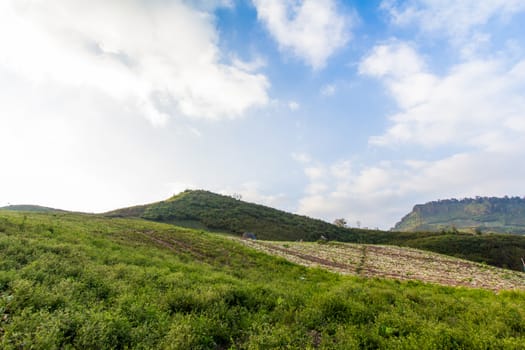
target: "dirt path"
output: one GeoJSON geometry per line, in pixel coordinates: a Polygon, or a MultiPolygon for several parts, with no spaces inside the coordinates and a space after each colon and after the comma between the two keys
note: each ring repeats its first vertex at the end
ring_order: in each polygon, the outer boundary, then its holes
{"type": "Polygon", "coordinates": [[[525,290],[525,273],[498,268],[421,250],[391,246],[368,245],[332,242],[324,244],[305,242],[275,242],[248,240],[240,240],[243,244],[270,254],[283,257],[293,262],[306,266],[318,266],[338,273],[356,275],[367,277],[378,277],[405,280],[416,280],[450,286],[461,286],[475,288],[482,288],[496,291],[516,289],[525,290]]]}

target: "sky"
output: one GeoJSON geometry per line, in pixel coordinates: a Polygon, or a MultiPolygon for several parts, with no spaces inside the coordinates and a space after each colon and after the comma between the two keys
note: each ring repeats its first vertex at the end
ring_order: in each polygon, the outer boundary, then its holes
{"type": "Polygon", "coordinates": [[[239,194],[245,200],[332,222],[335,218],[345,218],[350,226],[389,229],[417,204],[439,199],[481,196],[525,196],[525,2],[521,0],[196,0],[0,0],[0,204],[37,204],[76,211],[97,212],[162,200],[186,189],[204,189],[228,195],[239,194]]]}

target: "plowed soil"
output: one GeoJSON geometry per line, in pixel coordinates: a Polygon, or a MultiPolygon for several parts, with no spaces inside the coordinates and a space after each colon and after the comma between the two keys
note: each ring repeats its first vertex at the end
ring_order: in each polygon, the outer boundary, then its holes
{"type": "Polygon", "coordinates": [[[307,242],[276,242],[249,240],[241,240],[245,245],[270,254],[280,256],[288,260],[304,266],[315,266],[339,273],[367,277],[391,278],[401,280],[414,280],[450,286],[458,286],[487,289],[496,291],[503,290],[525,290],[525,273],[498,268],[421,250],[391,246],[369,245],[331,242],[322,244],[307,242]]]}

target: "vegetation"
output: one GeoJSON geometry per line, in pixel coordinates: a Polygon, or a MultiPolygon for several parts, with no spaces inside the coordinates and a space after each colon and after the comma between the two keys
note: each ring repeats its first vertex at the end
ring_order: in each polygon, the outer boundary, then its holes
{"type": "Polygon", "coordinates": [[[253,232],[258,239],[292,241],[300,240],[309,241],[316,241],[322,237],[343,242],[396,245],[422,249],[496,266],[517,270],[523,270],[520,258],[525,256],[525,236],[507,235],[474,235],[451,230],[445,230],[438,232],[392,232],[344,227],[345,219],[337,219],[337,226],[325,222],[259,205],[244,202],[238,199],[205,191],[186,191],[165,201],[118,210],[105,214],[111,217],[137,217],[203,230],[214,230],[239,235],[245,232],[253,232]]]}
{"type": "Polygon", "coordinates": [[[323,236],[331,240],[350,241],[353,232],[342,227],[338,227],[323,221],[289,213],[272,208],[242,201],[233,197],[225,196],[202,190],[192,191],[188,190],[165,201],[134,207],[121,209],[107,213],[108,216],[127,217],[140,217],[148,220],[164,222],[192,228],[220,231],[239,235],[247,231],[255,233],[258,239],[273,240],[285,240],[290,241],[304,239],[302,240],[314,241],[323,236]]]}
{"type": "Polygon", "coordinates": [[[271,348],[310,349],[388,348],[437,349],[463,348],[476,349],[522,349],[525,342],[525,293],[517,291],[506,291],[496,294],[490,291],[445,287],[420,283],[343,276],[317,269],[306,268],[256,251],[225,236],[141,220],[104,218],[90,215],[55,213],[21,213],[0,211],[0,349],[125,349],[267,349],[271,348]]]}
{"type": "Polygon", "coordinates": [[[478,235],[466,233],[450,231],[440,232],[393,232],[379,231],[378,230],[365,232],[355,233],[352,242],[372,244],[384,244],[402,246],[416,248],[456,257],[499,267],[522,271],[523,267],[520,258],[525,256],[525,236],[512,235],[508,234],[488,234],[478,235]]]}
{"type": "Polygon", "coordinates": [[[8,205],[10,206],[0,207],[0,210],[25,211],[30,212],[64,212],[63,210],[47,207],[36,205],[8,205]]]}
{"type": "Polygon", "coordinates": [[[455,199],[435,201],[420,205],[416,205],[411,212],[395,225],[394,230],[399,231],[438,231],[455,229],[480,234],[484,232],[525,234],[525,198],[513,197],[498,198],[494,197],[478,197],[459,200],[455,199]]]}
{"type": "Polygon", "coordinates": [[[517,289],[525,290],[525,274],[521,272],[511,271],[430,252],[408,248],[392,246],[331,242],[320,243],[304,242],[295,242],[243,240],[244,244],[273,255],[281,256],[290,261],[306,266],[317,266],[339,273],[371,277],[383,277],[404,280],[417,280],[452,286],[463,286],[490,289],[496,291],[502,290],[517,289]]]}

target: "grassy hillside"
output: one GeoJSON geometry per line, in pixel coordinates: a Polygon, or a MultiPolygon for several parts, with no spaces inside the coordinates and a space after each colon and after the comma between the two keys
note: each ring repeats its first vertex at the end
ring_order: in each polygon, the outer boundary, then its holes
{"type": "Polygon", "coordinates": [[[165,201],[139,206],[121,209],[106,214],[110,216],[133,217],[139,217],[150,220],[171,223],[181,226],[200,229],[216,230],[240,235],[244,232],[253,232],[259,239],[276,240],[318,240],[322,235],[329,239],[346,241],[351,239],[353,231],[333,225],[323,221],[289,213],[268,207],[238,200],[231,197],[200,190],[192,191],[188,190],[165,201]]]}
{"type": "Polygon", "coordinates": [[[472,232],[488,232],[521,234],[525,234],[525,199],[518,197],[506,198],[486,197],[478,197],[459,200],[454,199],[437,201],[415,206],[411,213],[407,214],[400,222],[395,225],[394,230],[401,231],[437,231],[455,229],[472,232]]]}
{"type": "Polygon", "coordinates": [[[106,214],[111,217],[138,217],[197,229],[222,231],[238,235],[246,231],[254,232],[258,239],[292,241],[296,240],[315,241],[322,236],[343,242],[396,245],[422,249],[515,270],[523,270],[520,258],[525,256],[525,237],[506,235],[476,235],[460,233],[452,231],[444,232],[392,232],[339,227],[319,220],[292,214],[264,206],[245,202],[229,197],[205,191],[186,191],[165,201],[117,210],[106,214]]]}
{"type": "Polygon", "coordinates": [[[24,204],[22,205],[11,205],[3,207],[0,207],[0,210],[23,211],[30,212],[64,212],[63,210],[47,207],[36,205],[32,205],[24,204]]]}
{"type": "Polygon", "coordinates": [[[463,348],[476,349],[498,348],[519,349],[525,344],[525,293],[516,291],[494,293],[489,291],[460,289],[410,282],[347,277],[316,269],[310,269],[253,250],[223,236],[140,220],[103,218],[89,215],[0,212],[0,348],[5,349],[153,349],[269,349],[273,348],[306,349],[394,348],[435,349],[463,348]]]}

